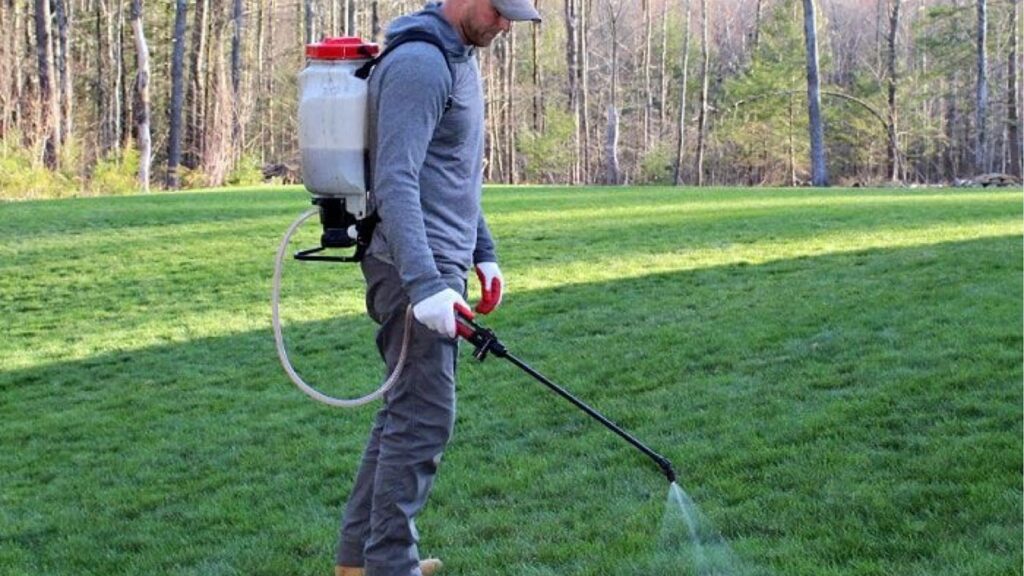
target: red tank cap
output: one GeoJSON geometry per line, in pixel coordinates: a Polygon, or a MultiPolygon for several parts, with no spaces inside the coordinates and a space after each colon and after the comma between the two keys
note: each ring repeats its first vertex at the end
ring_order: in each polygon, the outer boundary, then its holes
{"type": "Polygon", "coordinates": [[[319,42],[306,45],[306,56],[311,59],[322,60],[361,60],[373,58],[378,54],[380,49],[378,44],[363,41],[360,37],[328,37],[319,42]]]}

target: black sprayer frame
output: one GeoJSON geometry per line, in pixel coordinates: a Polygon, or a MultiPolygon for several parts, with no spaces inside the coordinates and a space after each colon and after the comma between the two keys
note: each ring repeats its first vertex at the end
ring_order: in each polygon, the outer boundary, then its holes
{"type": "Polygon", "coordinates": [[[375,211],[363,219],[358,219],[347,211],[344,198],[314,197],[312,203],[319,207],[320,219],[323,229],[319,246],[298,251],[294,255],[295,260],[346,263],[359,262],[364,258],[380,216],[375,211]],[[350,256],[327,256],[315,255],[328,249],[352,248],[356,251],[350,256]],[[352,239],[347,232],[354,225],[358,237],[352,239]]]}
{"type": "Polygon", "coordinates": [[[592,417],[624,439],[654,461],[661,469],[671,484],[676,481],[676,473],[670,461],[651,449],[629,433],[560,386],[554,383],[517,357],[507,351],[506,347],[498,340],[494,332],[477,324],[464,316],[457,315],[457,333],[475,347],[473,354],[476,359],[482,362],[490,354],[507,360],[592,417]]]}

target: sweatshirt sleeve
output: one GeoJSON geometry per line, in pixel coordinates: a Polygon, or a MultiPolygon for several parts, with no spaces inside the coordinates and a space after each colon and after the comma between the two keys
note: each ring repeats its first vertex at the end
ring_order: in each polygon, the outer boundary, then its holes
{"type": "Polygon", "coordinates": [[[474,264],[484,262],[493,262],[497,263],[497,257],[494,242],[482,210],[481,210],[478,223],[477,232],[477,239],[473,257],[474,264]]]}
{"type": "Polygon", "coordinates": [[[380,64],[374,75],[379,74],[373,189],[372,193],[381,220],[380,224],[406,293],[414,304],[446,288],[428,244],[420,198],[419,177],[433,134],[443,114],[445,103],[452,88],[451,76],[443,55],[434,46],[420,42],[411,42],[398,48],[380,64]]]}

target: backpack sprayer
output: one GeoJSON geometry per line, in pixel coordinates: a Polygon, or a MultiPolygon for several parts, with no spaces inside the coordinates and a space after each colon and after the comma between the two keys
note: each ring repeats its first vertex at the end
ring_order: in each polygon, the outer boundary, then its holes
{"type": "MultiPolygon", "coordinates": [[[[356,38],[329,38],[306,47],[307,66],[299,76],[299,136],[302,159],[303,180],[315,207],[300,215],[287,230],[277,250],[272,291],[272,324],[279,359],[289,377],[298,388],[317,401],[333,406],[352,407],[368,403],[382,396],[398,381],[404,367],[414,318],[411,305],[406,310],[404,335],[400,354],[394,371],[377,390],[360,398],[340,399],[323,394],[305,382],[291,365],[284,342],[279,313],[282,270],[291,238],[305,221],[318,214],[323,230],[319,246],[298,251],[293,258],[304,261],[353,263],[364,258],[378,220],[376,213],[368,213],[367,94],[366,79],[374,66],[402,42],[426,41],[444,51],[439,41],[431,36],[419,33],[395,39],[379,57],[379,47],[356,38]],[[350,256],[332,256],[323,254],[327,249],[353,249],[350,256]]],[[[473,356],[481,362],[489,355],[506,359],[624,439],[656,463],[670,482],[675,483],[676,474],[670,462],[595,410],[509,352],[494,333],[461,313],[456,313],[457,336],[474,346],[473,356]]]]}

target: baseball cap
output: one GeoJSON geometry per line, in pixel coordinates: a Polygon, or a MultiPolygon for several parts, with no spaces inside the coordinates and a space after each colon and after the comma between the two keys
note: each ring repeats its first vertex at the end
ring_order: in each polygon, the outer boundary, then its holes
{"type": "Polygon", "coordinates": [[[493,5],[498,12],[507,19],[511,21],[526,21],[541,22],[541,16],[531,0],[492,0],[493,5]]]}

